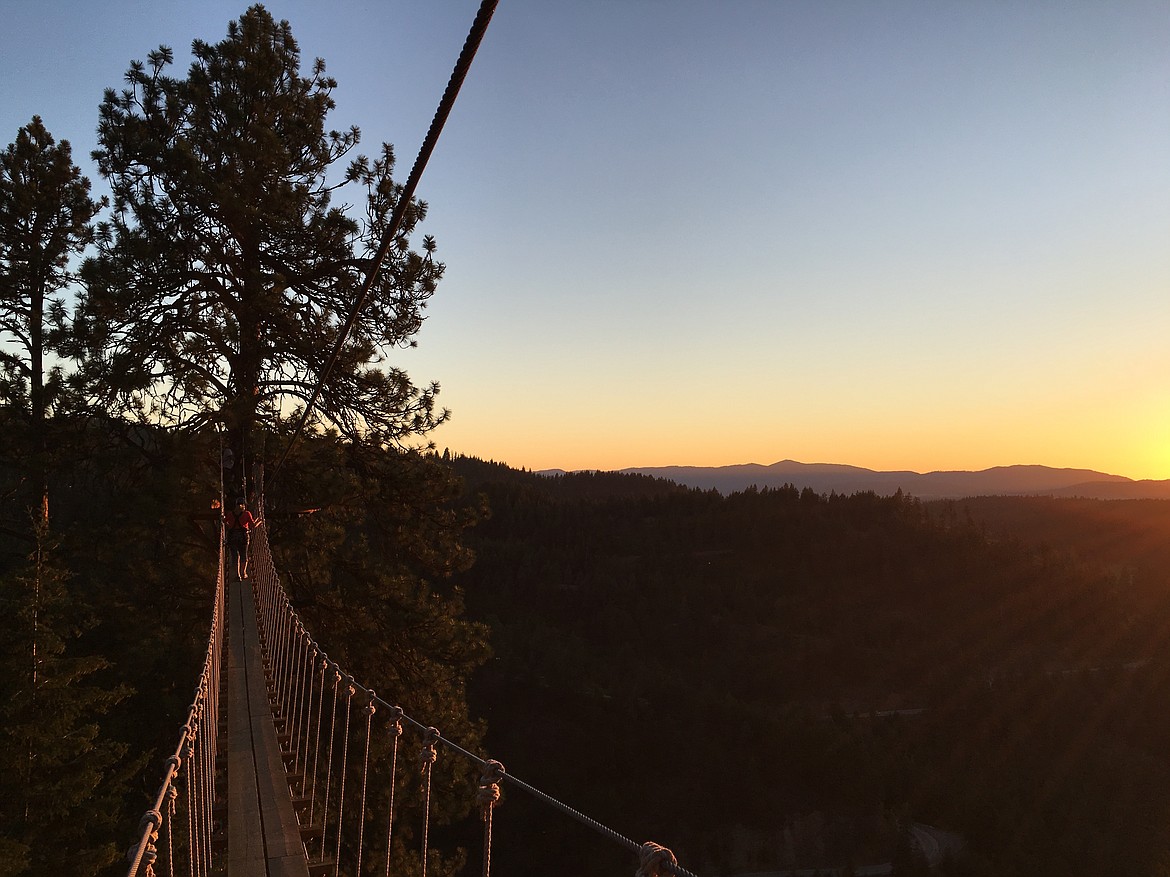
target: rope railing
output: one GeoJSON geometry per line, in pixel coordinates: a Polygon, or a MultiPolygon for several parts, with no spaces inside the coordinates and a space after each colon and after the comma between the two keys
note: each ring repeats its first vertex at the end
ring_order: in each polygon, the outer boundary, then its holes
{"type": "Polygon", "coordinates": [[[284,744],[290,787],[301,820],[310,875],[361,874],[362,856],[370,850],[374,830],[385,847],[384,863],[379,860],[379,873],[391,874],[395,815],[395,789],[400,768],[400,742],[405,728],[418,738],[421,823],[412,835],[418,840],[419,872],[425,877],[430,853],[431,775],[442,749],[469,762],[480,778],[473,794],[484,825],[482,874],[490,876],[493,811],[500,798],[500,783],[507,783],[597,832],[638,857],[637,877],[696,876],[678,864],[671,850],[654,842],[638,843],[509,773],[500,762],[476,755],[365,686],[332,659],[306,629],[279,580],[269,549],[266,523],[261,523],[252,541],[252,584],[261,644],[265,653],[273,717],[284,744]],[[375,816],[369,800],[371,743],[382,737],[385,741],[389,789],[386,813],[375,816]],[[351,728],[355,739],[356,760],[351,765],[351,728]],[[375,715],[386,719],[375,724],[375,715]]]}
{"type": "MultiPolygon", "coordinates": [[[[310,877],[361,875],[364,862],[377,855],[377,873],[394,873],[395,838],[403,734],[408,730],[417,741],[420,800],[413,802],[420,824],[410,835],[417,839],[418,872],[425,877],[431,857],[432,777],[441,749],[470,764],[478,778],[472,794],[483,823],[482,875],[490,877],[493,819],[502,784],[509,784],[616,843],[639,858],[636,877],[694,877],[667,848],[654,842],[638,843],[508,772],[499,761],[478,756],[360,683],[328,655],[303,624],[281,584],[271,556],[266,523],[259,524],[251,541],[251,590],[273,720],[310,877]],[[379,806],[371,803],[371,774],[376,747],[384,752],[379,806]]],[[[129,853],[127,877],[186,874],[197,877],[223,872],[220,856],[226,848],[226,821],[217,806],[221,673],[226,617],[224,548],[222,532],[212,618],[205,656],[194,699],[151,806],[142,817],[129,853]]]]}
{"type": "Polygon", "coordinates": [[[217,784],[216,769],[218,753],[221,679],[225,613],[224,557],[222,535],[211,625],[206,652],[195,695],[173,753],[166,760],[164,774],[152,806],[140,820],[135,842],[128,852],[129,869],[126,877],[155,877],[160,844],[165,846],[164,873],[172,877],[178,872],[200,877],[211,872],[218,842],[222,839],[222,823],[216,819],[217,784]]]}

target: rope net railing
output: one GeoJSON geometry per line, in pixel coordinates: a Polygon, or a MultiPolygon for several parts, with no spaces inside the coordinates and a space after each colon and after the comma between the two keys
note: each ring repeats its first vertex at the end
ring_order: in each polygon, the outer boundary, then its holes
{"type": "Polygon", "coordinates": [[[469,790],[483,822],[482,874],[490,876],[493,817],[502,784],[509,784],[615,842],[638,858],[637,877],[696,876],[678,864],[671,850],[654,842],[638,843],[507,772],[501,762],[476,755],[360,682],[329,656],[304,625],[281,584],[269,548],[264,515],[251,543],[251,579],[272,709],[311,874],[316,877],[397,873],[393,857],[404,854],[404,843],[394,844],[403,802],[395,799],[402,789],[401,775],[411,754],[416,758],[419,783],[409,816],[417,822],[404,832],[413,842],[414,870],[426,877],[430,857],[431,777],[441,751],[466,761],[478,779],[469,790]]]}
{"type": "MultiPolygon", "coordinates": [[[[509,785],[599,833],[638,858],[636,877],[696,877],[680,865],[669,848],[653,842],[636,842],[510,773],[499,761],[474,754],[361,683],[330,657],[302,623],[279,579],[268,542],[268,528],[262,515],[249,546],[253,604],[270,710],[310,877],[374,874],[415,873],[425,877],[431,860],[432,776],[441,751],[463,760],[476,778],[467,792],[483,820],[482,875],[490,877],[494,809],[501,799],[500,785],[509,785]],[[407,770],[417,771],[417,785],[404,782],[407,770]],[[410,856],[412,863],[395,862],[395,856],[410,856]]],[[[127,877],[198,876],[224,873],[229,841],[221,775],[219,783],[222,665],[226,648],[225,539],[221,528],[218,567],[207,648],[192,704],[151,806],[142,817],[129,852],[127,877]]]]}
{"type": "Polygon", "coordinates": [[[141,818],[135,840],[127,855],[129,863],[128,877],[153,877],[158,866],[166,875],[186,874],[197,877],[211,873],[223,845],[223,821],[218,807],[217,766],[219,751],[220,705],[225,623],[225,587],[223,538],[221,533],[218,567],[208,643],[194,698],[173,753],[165,761],[163,778],[151,807],[141,818]]]}

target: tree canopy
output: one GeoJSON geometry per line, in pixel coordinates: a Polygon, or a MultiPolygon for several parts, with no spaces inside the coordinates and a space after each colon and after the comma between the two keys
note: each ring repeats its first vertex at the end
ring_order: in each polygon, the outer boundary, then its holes
{"type": "Polygon", "coordinates": [[[0,156],[0,334],[16,348],[0,350],[0,399],[36,423],[44,419],[63,386],[61,369],[55,366],[44,373],[45,354],[54,347],[48,321],[64,322],[65,306],[60,294],[73,280],[70,262],[93,240],[92,220],[103,203],[90,198],[90,183],[73,163],[70,143],[66,140],[57,143],[36,115],[0,156]]]}
{"type": "MultiPolygon", "coordinates": [[[[97,253],[82,269],[88,286],[77,325],[90,376],[114,409],[170,426],[190,428],[221,421],[238,439],[260,419],[276,419],[309,399],[350,311],[402,189],[393,179],[394,153],[386,143],[377,158],[349,157],[361,139],[359,129],[327,130],[335,83],[320,58],[302,76],[299,49],[289,26],[254,4],[216,45],[194,40],[192,62],[185,80],[166,75],[174,54],[165,46],[130,66],[123,91],[107,90],[100,110],[98,168],[113,190],[113,215],[97,229],[97,253]],[[358,193],[365,212],[357,219],[333,202],[339,190],[358,193]]],[[[393,444],[432,428],[446,416],[434,408],[437,385],[420,388],[384,359],[391,349],[412,345],[425,306],[443,272],[429,235],[416,252],[409,239],[426,213],[426,203],[414,202],[317,403],[318,421],[349,436],[393,444]]]]}

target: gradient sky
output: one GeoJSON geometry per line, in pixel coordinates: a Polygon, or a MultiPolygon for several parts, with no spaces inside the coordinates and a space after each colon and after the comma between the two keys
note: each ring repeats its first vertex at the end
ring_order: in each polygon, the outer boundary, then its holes
{"type": "MultiPolygon", "coordinates": [[[[1029,463],[1096,469],[1135,478],[1170,478],[1170,5],[1163,0],[1020,2],[776,0],[502,0],[420,189],[447,270],[415,349],[395,355],[419,383],[438,379],[453,419],[432,436],[437,446],[534,469],[768,463],[784,459],[923,471],[1029,463]]],[[[0,0],[0,146],[38,113],[92,179],[98,105],[105,87],[119,87],[128,64],[161,44],[173,46],[181,75],[193,37],[218,42],[246,2],[0,0]]],[[[332,127],[361,126],[367,153],[394,142],[405,179],[478,6],[477,0],[271,0],[269,11],[290,21],[306,62],[321,56],[339,82],[332,127]]]]}

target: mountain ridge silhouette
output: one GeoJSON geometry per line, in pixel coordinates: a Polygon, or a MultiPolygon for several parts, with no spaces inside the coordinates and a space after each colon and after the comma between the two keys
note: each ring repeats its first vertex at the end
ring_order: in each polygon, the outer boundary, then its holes
{"type": "MultiPolygon", "coordinates": [[[[991,495],[1040,495],[1102,499],[1170,499],[1170,480],[1138,480],[1088,469],[1058,468],[1034,464],[1001,466],[980,470],[939,470],[923,473],[907,470],[885,471],[834,463],[807,463],[786,459],[768,465],[751,463],[712,467],[687,466],[633,467],[617,470],[622,473],[642,474],[661,478],[690,487],[715,490],[727,494],[752,488],[777,488],[789,483],[800,489],[807,487],[819,494],[868,492],[889,495],[899,491],[926,500],[991,495]]],[[[544,474],[554,474],[564,470],[545,470],[544,474]]]]}

